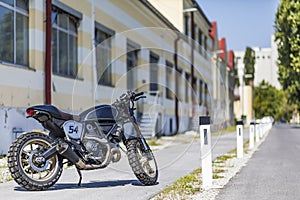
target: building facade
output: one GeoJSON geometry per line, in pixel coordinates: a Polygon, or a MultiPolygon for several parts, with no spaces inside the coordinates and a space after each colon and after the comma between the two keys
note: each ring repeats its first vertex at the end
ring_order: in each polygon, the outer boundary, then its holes
{"type": "MultiPolygon", "coordinates": [[[[272,85],[278,89],[282,89],[278,80],[278,67],[276,62],[278,58],[277,45],[275,41],[274,34],[271,37],[271,48],[263,48],[255,47],[251,48],[255,51],[255,66],[254,82],[253,86],[257,86],[264,80],[272,85]]],[[[243,60],[245,52],[243,51],[235,51],[236,61],[238,70],[238,74],[240,82],[240,87],[235,90],[235,94],[240,97],[236,102],[235,100],[234,112],[238,119],[242,119],[242,116],[246,117],[246,122],[249,124],[254,118],[254,113],[252,108],[253,100],[253,87],[249,86],[245,85],[243,80],[244,72],[244,67],[243,60]]]]}
{"type": "Polygon", "coordinates": [[[254,86],[257,86],[264,80],[272,85],[278,89],[282,88],[281,87],[280,84],[278,80],[278,68],[277,63],[278,57],[277,46],[274,35],[272,35],[271,38],[271,47],[269,48],[262,48],[256,47],[252,49],[255,51],[256,60],[255,67],[255,73],[254,86]]]}
{"type": "Polygon", "coordinates": [[[151,136],[158,134],[170,135],[197,127],[198,123],[198,116],[213,113],[212,99],[214,87],[212,54],[215,50],[213,44],[214,40],[210,35],[211,24],[195,0],[173,0],[169,3],[152,0],[127,1],[111,0],[96,1],[92,0],[75,1],[71,0],[0,0],[0,36],[2,43],[0,47],[0,131],[2,135],[0,142],[0,154],[6,153],[9,145],[21,132],[42,128],[35,120],[25,119],[25,109],[30,106],[38,104],[50,103],[65,111],[77,114],[93,106],[100,104],[110,104],[122,93],[128,90],[144,91],[148,98],[138,104],[137,116],[141,124],[151,119],[156,123],[144,125],[151,127],[147,134],[151,136]],[[51,48],[47,47],[47,38],[51,37],[51,48]],[[49,65],[45,60],[50,57],[51,72],[49,74],[49,65]],[[47,28],[47,20],[51,22],[51,26],[47,28]],[[168,9],[168,5],[172,5],[172,9],[168,9]]]}

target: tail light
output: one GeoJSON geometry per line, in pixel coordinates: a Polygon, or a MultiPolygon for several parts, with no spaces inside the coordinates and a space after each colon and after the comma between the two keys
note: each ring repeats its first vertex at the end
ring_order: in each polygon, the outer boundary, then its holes
{"type": "Polygon", "coordinates": [[[27,112],[27,116],[30,117],[34,115],[35,113],[36,115],[36,111],[32,109],[29,109],[25,112],[27,112]]]}

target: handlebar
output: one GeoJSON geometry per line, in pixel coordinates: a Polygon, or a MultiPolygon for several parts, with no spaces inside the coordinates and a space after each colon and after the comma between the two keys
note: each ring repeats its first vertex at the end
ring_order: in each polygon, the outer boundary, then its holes
{"type": "Polygon", "coordinates": [[[135,99],[136,97],[144,95],[144,92],[138,92],[140,93],[135,93],[134,96],[135,99]]]}
{"type": "Polygon", "coordinates": [[[133,102],[134,101],[136,101],[142,98],[146,98],[147,97],[142,95],[144,95],[144,92],[135,93],[132,91],[127,91],[127,92],[122,94],[119,99],[122,101],[125,101],[129,100],[133,102]]]}
{"type": "Polygon", "coordinates": [[[141,96],[139,97],[134,99],[134,101],[138,101],[139,99],[146,98],[146,96],[141,96]]]}

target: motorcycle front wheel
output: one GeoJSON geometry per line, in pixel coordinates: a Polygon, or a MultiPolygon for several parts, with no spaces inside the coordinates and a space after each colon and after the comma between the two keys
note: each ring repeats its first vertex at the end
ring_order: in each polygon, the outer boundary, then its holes
{"type": "Polygon", "coordinates": [[[151,150],[145,151],[140,140],[136,139],[132,139],[134,140],[129,140],[126,144],[128,160],[131,167],[135,175],[143,185],[152,185],[156,184],[158,176],[158,170],[156,161],[153,154],[151,150]]]}
{"type": "Polygon", "coordinates": [[[48,136],[42,133],[36,132],[32,132],[21,135],[17,140],[15,140],[12,144],[9,149],[8,156],[8,164],[9,170],[13,179],[21,186],[28,190],[35,191],[44,190],[50,187],[55,184],[60,177],[62,172],[62,163],[56,155],[51,158],[47,160],[39,160],[42,158],[38,157],[44,152],[51,147],[52,139],[48,136]]]}

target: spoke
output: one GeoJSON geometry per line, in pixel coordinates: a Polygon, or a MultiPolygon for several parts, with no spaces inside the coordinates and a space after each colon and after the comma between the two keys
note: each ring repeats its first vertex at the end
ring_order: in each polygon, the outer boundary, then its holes
{"type": "Polygon", "coordinates": [[[22,164],[29,164],[29,160],[27,159],[21,159],[22,164]]]}
{"type": "Polygon", "coordinates": [[[31,168],[30,165],[28,165],[23,168],[24,170],[25,171],[30,169],[31,168]]]}
{"type": "Polygon", "coordinates": [[[26,151],[23,149],[22,151],[22,155],[23,153],[26,154],[28,156],[30,156],[30,153],[26,151]]]}

